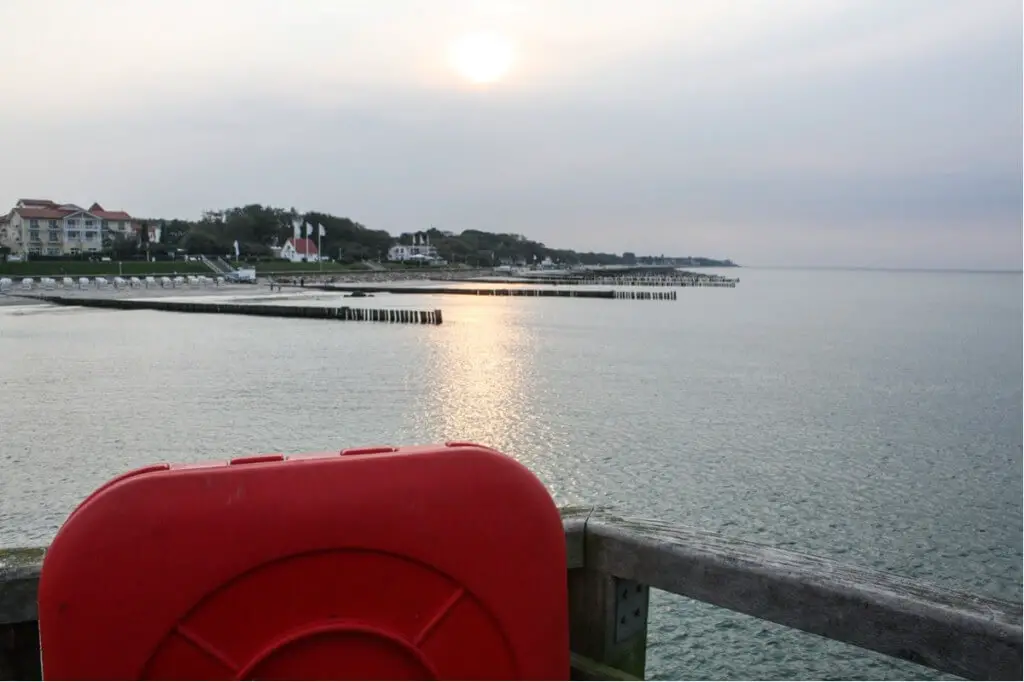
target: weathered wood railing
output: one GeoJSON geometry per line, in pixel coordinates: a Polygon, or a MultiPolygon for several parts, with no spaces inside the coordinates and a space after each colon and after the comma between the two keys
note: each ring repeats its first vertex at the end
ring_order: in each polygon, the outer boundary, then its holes
{"type": "MultiPolygon", "coordinates": [[[[567,550],[573,679],[642,679],[645,669],[649,589],[656,588],[971,679],[1022,679],[1022,605],[939,588],[888,574],[845,566],[835,562],[658,522],[622,519],[602,511],[578,508],[562,510],[567,550]]],[[[0,679],[41,679],[35,598],[43,550],[0,550],[0,679]]]]}

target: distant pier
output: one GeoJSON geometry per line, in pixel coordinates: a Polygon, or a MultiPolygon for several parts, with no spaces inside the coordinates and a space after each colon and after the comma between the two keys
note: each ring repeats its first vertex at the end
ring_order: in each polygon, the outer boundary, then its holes
{"type": "Polygon", "coordinates": [[[708,279],[662,278],[653,277],[645,278],[622,278],[616,277],[584,278],[549,278],[545,277],[511,278],[480,277],[453,281],[469,283],[506,284],[525,284],[530,285],[545,284],[563,286],[622,286],[645,287],[702,287],[735,288],[739,281],[738,279],[708,279]]]}
{"type": "Polygon", "coordinates": [[[595,286],[670,287],[700,287],[735,288],[740,280],[716,275],[689,273],[649,275],[591,275],[587,274],[577,275],[546,275],[539,271],[522,276],[486,276],[461,279],[456,281],[471,283],[515,284],[546,284],[564,286],[579,286],[586,285],[595,286]]]}
{"type": "Polygon", "coordinates": [[[548,297],[571,298],[676,301],[677,291],[639,291],[603,290],[515,288],[469,288],[441,287],[396,287],[330,284],[328,285],[308,285],[303,288],[333,292],[354,292],[375,293],[480,296],[548,297]]]}
{"type": "Polygon", "coordinates": [[[189,313],[224,314],[307,319],[327,319],[343,321],[355,321],[439,325],[443,322],[442,310],[375,309],[357,308],[346,306],[335,307],[319,306],[299,306],[212,302],[197,300],[184,301],[52,296],[41,295],[24,297],[59,305],[125,310],[148,310],[189,313]]]}

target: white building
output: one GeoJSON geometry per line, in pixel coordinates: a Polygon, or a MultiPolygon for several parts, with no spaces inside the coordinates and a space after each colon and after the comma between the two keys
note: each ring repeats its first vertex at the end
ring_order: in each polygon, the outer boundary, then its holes
{"type": "Polygon", "coordinates": [[[12,253],[20,256],[31,255],[64,256],[85,253],[97,253],[102,250],[104,236],[121,235],[134,235],[131,215],[123,211],[107,211],[95,202],[88,210],[74,204],[61,204],[48,200],[21,199],[0,223],[0,245],[9,247],[12,253]]]}
{"type": "Polygon", "coordinates": [[[424,245],[408,245],[396,244],[389,249],[388,254],[388,261],[426,260],[431,261],[440,260],[436,247],[428,244],[424,245]]]}
{"type": "Polygon", "coordinates": [[[315,262],[319,261],[319,253],[315,242],[309,238],[293,239],[288,240],[280,250],[280,257],[288,260],[292,262],[315,262]]]}
{"type": "Polygon", "coordinates": [[[411,245],[403,244],[396,244],[391,247],[388,252],[388,260],[401,262],[410,261],[417,261],[433,263],[441,261],[441,259],[436,248],[429,243],[429,236],[417,234],[413,234],[413,242],[411,245]]]}

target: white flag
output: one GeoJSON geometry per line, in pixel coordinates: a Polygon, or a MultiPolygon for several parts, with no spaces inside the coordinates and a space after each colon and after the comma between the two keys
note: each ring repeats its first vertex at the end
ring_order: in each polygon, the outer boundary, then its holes
{"type": "Polygon", "coordinates": [[[301,221],[296,218],[293,222],[293,239],[297,240],[301,238],[301,221]]]}
{"type": "Polygon", "coordinates": [[[307,238],[311,238],[313,231],[313,227],[307,222],[305,225],[305,234],[307,238]]]}
{"type": "Polygon", "coordinates": [[[240,253],[239,243],[236,239],[234,242],[234,249],[236,257],[236,259],[239,257],[240,253]]]}
{"type": "Polygon", "coordinates": [[[318,233],[319,237],[327,236],[326,235],[327,233],[325,228],[320,224],[318,224],[318,233]]]}

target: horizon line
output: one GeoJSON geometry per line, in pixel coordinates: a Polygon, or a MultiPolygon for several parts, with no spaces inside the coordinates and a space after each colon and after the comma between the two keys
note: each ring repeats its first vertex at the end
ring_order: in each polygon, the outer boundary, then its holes
{"type": "Polygon", "coordinates": [[[846,270],[869,271],[908,272],[937,273],[990,274],[1024,274],[1024,265],[1020,269],[1002,268],[984,268],[905,266],[836,265],[737,265],[737,267],[760,269],[820,270],[846,270]]]}

